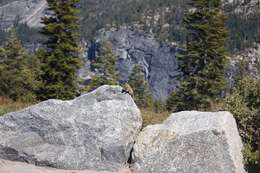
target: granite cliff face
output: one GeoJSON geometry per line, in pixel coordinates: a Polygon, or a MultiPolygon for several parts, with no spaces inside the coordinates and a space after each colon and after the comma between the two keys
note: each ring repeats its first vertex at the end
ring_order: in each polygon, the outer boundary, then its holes
{"type": "Polygon", "coordinates": [[[146,78],[149,82],[154,98],[159,99],[165,100],[169,94],[175,87],[177,83],[177,77],[180,73],[178,69],[178,63],[176,57],[177,52],[180,51],[177,47],[162,43],[160,43],[155,39],[153,35],[142,32],[131,31],[131,30],[124,28],[114,31],[101,32],[95,40],[90,46],[88,53],[88,60],[94,59],[98,51],[99,43],[103,40],[107,40],[111,41],[114,47],[115,52],[118,58],[118,66],[120,73],[121,81],[127,81],[132,69],[135,64],[140,64],[143,68],[146,78]]]}
{"type": "Polygon", "coordinates": [[[236,53],[229,57],[230,64],[226,72],[226,74],[228,82],[230,88],[233,87],[236,78],[241,72],[241,70],[245,70],[245,71],[247,74],[248,75],[255,79],[260,78],[260,46],[259,44],[255,44],[257,45],[253,48],[246,49],[245,51],[236,53]],[[240,69],[243,68],[245,69],[240,69]]]}
{"type": "MultiPolygon", "coordinates": [[[[164,101],[175,88],[178,83],[178,79],[181,74],[176,56],[182,50],[177,47],[177,45],[171,44],[161,43],[151,34],[144,33],[143,31],[133,31],[126,28],[122,28],[118,30],[101,31],[91,44],[89,46],[85,65],[80,72],[80,77],[89,82],[94,74],[91,71],[91,65],[90,61],[96,57],[102,40],[107,40],[111,41],[118,59],[118,68],[120,72],[121,81],[127,81],[132,69],[135,64],[140,64],[143,68],[146,78],[149,82],[151,90],[155,99],[164,101]]],[[[239,73],[241,61],[245,61],[246,69],[250,76],[257,78],[260,76],[260,47],[258,44],[255,48],[251,48],[241,52],[239,52],[229,57],[230,64],[227,66],[226,75],[228,87],[232,87],[235,79],[239,73]]]]}
{"type": "MultiPolygon", "coordinates": [[[[39,27],[41,18],[44,14],[47,7],[47,3],[46,0],[2,0],[0,3],[0,10],[1,22],[4,28],[9,27],[15,22],[24,23],[31,27],[39,27]]],[[[227,8],[227,12],[233,12],[242,14],[246,15],[254,13],[260,8],[260,4],[259,0],[223,0],[223,2],[227,8]],[[228,7],[232,6],[232,11],[228,11],[228,7]]],[[[145,17],[149,23],[154,23],[154,24],[158,23],[161,16],[168,12],[172,8],[166,7],[161,9],[164,10],[160,12],[156,11],[156,14],[151,14],[149,11],[146,13],[147,17],[145,17]],[[152,20],[147,18],[153,18],[152,20]]],[[[84,10],[86,8],[85,5],[89,5],[95,9],[99,9],[100,4],[104,3],[102,1],[92,0],[81,0],[81,6],[84,10]]],[[[183,8],[181,4],[177,0],[176,4],[180,7],[177,8],[183,8]]],[[[115,0],[111,0],[114,4],[119,3],[115,0]]],[[[132,1],[130,0],[123,0],[127,3],[132,1]]],[[[181,9],[176,12],[182,13],[181,9]]],[[[178,17],[178,14],[174,14],[175,17],[178,17]]],[[[169,24],[165,24],[166,27],[169,24]]],[[[91,14],[93,12],[90,10],[91,14]]],[[[179,16],[183,14],[179,14],[179,16]]]]}
{"type": "Polygon", "coordinates": [[[240,14],[247,15],[257,12],[257,10],[259,10],[260,5],[260,1],[258,0],[223,0],[225,5],[228,6],[233,5],[235,8],[232,10],[236,13],[240,14]]]}
{"type": "Polygon", "coordinates": [[[14,24],[14,22],[22,23],[26,23],[29,27],[40,27],[41,18],[44,14],[45,11],[47,7],[47,2],[44,0],[13,0],[5,2],[4,2],[0,4],[0,14],[1,18],[0,27],[4,29],[9,27],[14,24]]]}
{"type": "Polygon", "coordinates": [[[238,70],[238,66],[235,65],[238,64],[239,61],[244,61],[246,70],[248,71],[249,75],[255,78],[260,78],[260,44],[257,44],[254,48],[250,48],[242,52],[237,53],[233,55],[232,54],[231,60],[231,64],[234,68],[238,70]]]}

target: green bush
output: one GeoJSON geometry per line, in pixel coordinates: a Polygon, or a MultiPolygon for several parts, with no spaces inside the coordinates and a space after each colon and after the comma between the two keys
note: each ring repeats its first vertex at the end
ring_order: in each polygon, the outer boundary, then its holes
{"type": "Polygon", "coordinates": [[[259,151],[255,151],[250,144],[245,144],[244,147],[243,152],[244,158],[246,163],[254,165],[257,165],[259,161],[259,153],[260,155],[259,151]]]}
{"type": "Polygon", "coordinates": [[[258,152],[259,152],[257,147],[258,145],[260,134],[260,79],[257,80],[246,77],[239,81],[236,88],[232,94],[225,99],[225,109],[233,114],[237,122],[240,134],[245,145],[244,150],[244,155],[246,163],[256,165],[259,161],[259,156],[258,152]]]}

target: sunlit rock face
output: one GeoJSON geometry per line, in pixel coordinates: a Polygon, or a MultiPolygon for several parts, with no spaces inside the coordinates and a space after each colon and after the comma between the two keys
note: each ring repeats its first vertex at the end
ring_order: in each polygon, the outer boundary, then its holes
{"type": "Polygon", "coordinates": [[[247,74],[254,79],[260,78],[260,45],[256,43],[255,47],[251,48],[249,48],[241,52],[238,52],[234,54],[230,57],[229,58],[230,66],[229,64],[228,68],[226,72],[226,75],[228,82],[227,82],[229,86],[227,87],[231,88],[234,87],[235,81],[238,76],[239,75],[240,75],[241,70],[246,70],[247,74]]]}
{"type": "Polygon", "coordinates": [[[90,60],[96,57],[96,54],[102,40],[107,40],[111,41],[114,47],[115,52],[118,58],[118,68],[120,72],[121,81],[127,81],[133,67],[137,64],[141,65],[145,74],[146,78],[149,82],[151,90],[155,99],[161,100],[165,100],[168,96],[171,91],[176,87],[177,83],[177,78],[180,74],[178,66],[178,62],[176,56],[179,50],[175,45],[171,45],[159,42],[153,35],[142,32],[143,31],[138,32],[129,30],[130,29],[122,28],[121,29],[112,31],[113,30],[102,32],[97,36],[95,40],[90,46],[88,53],[88,59],[90,60]]]}
{"type": "Polygon", "coordinates": [[[260,1],[258,0],[223,0],[225,5],[228,7],[228,6],[232,6],[234,7],[232,11],[233,12],[245,15],[249,15],[258,11],[259,12],[260,5],[260,1]]]}
{"type": "Polygon", "coordinates": [[[96,90],[69,101],[53,100],[45,101],[20,111],[7,114],[0,117],[0,159],[15,161],[24,162],[39,166],[45,166],[62,169],[75,170],[83,170],[85,169],[96,170],[117,171],[124,167],[127,163],[135,140],[141,128],[142,124],[141,114],[130,95],[122,93],[122,88],[118,86],[102,86],[96,90]]]}
{"type": "Polygon", "coordinates": [[[242,147],[242,142],[239,135],[235,119],[229,112],[208,112],[186,111],[173,114],[162,124],[152,125],[148,126],[140,133],[134,146],[132,158],[133,166],[131,164],[132,172],[137,173],[245,173],[245,170],[243,166],[242,147]]]}
{"type": "Polygon", "coordinates": [[[6,28],[11,27],[13,24],[18,23],[24,23],[28,25],[30,27],[40,27],[41,18],[46,10],[47,6],[47,2],[44,0],[13,0],[9,1],[3,2],[0,5],[1,26],[1,28],[6,28]]]}

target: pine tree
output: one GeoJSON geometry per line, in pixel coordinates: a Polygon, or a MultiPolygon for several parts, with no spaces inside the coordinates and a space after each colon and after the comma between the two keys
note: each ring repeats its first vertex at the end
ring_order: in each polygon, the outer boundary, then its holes
{"type": "Polygon", "coordinates": [[[129,77],[129,79],[128,83],[132,88],[134,92],[134,99],[136,103],[138,106],[143,108],[152,106],[152,96],[150,91],[148,82],[145,80],[145,76],[140,65],[135,65],[129,77]]]}
{"type": "Polygon", "coordinates": [[[43,74],[42,72],[41,78],[43,82],[43,86],[40,91],[39,94],[40,99],[48,99],[52,98],[63,99],[68,99],[72,98],[76,96],[78,92],[77,73],[80,66],[79,25],[79,13],[78,6],[79,0],[47,0],[48,4],[49,10],[52,14],[49,16],[43,18],[43,22],[44,26],[42,32],[42,34],[46,35],[48,39],[45,44],[47,49],[42,58],[41,57],[43,65],[42,68],[43,74]]]}
{"type": "Polygon", "coordinates": [[[22,45],[20,41],[17,37],[14,29],[11,31],[7,41],[3,47],[0,52],[0,82],[1,80],[0,87],[0,95],[6,97],[10,98],[14,100],[27,101],[35,101],[36,97],[35,93],[39,86],[39,81],[37,80],[37,76],[38,72],[39,62],[34,56],[30,56],[29,54],[22,45]]]}
{"type": "Polygon", "coordinates": [[[91,66],[92,66],[93,71],[95,71],[96,75],[92,80],[91,84],[85,88],[86,91],[90,91],[97,88],[102,85],[116,85],[118,81],[119,80],[117,67],[116,62],[117,59],[115,54],[114,54],[111,42],[107,41],[103,41],[101,44],[101,46],[98,55],[93,61],[91,66]]]}
{"type": "Polygon", "coordinates": [[[115,84],[118,80],[118,73],[116,65],[116,56],[113,51],[112,43],[108,41],[105,41],[101,43],[101,48],[98,56],[94,61],[92,64],[92,68],[98,73],[102,75],[106,80],[110,81],[115,84]]]}
{"type": "Polygon", "coordinates": [[[226,64],[226,56],[225,41],[227,36],[227,32],[225,26],[225,17],[222,11],[222,0],[191,0],[190,6],[192,7],[186,15],[184,22],[187,30],[186,49],[185,53],[179,56],[181,63],[181,69],[183,73],[182,81],[175,92],[173,92],[168,101],[168,109],[174,109],[178,111],[182,110],[201,109],[207,109],[214,100],[220,97],[225,85],[224,69],[226,64]]]}

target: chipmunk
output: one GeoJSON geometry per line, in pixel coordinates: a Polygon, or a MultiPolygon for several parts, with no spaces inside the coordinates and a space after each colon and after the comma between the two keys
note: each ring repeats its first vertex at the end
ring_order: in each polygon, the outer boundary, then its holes
{"type": "Polygon", "coordinates": [[[123,86],[122,93],[126,93],[133,97],[134,96],[134,92],[132,88],[129,84],[125,83],[123,86]]]}

